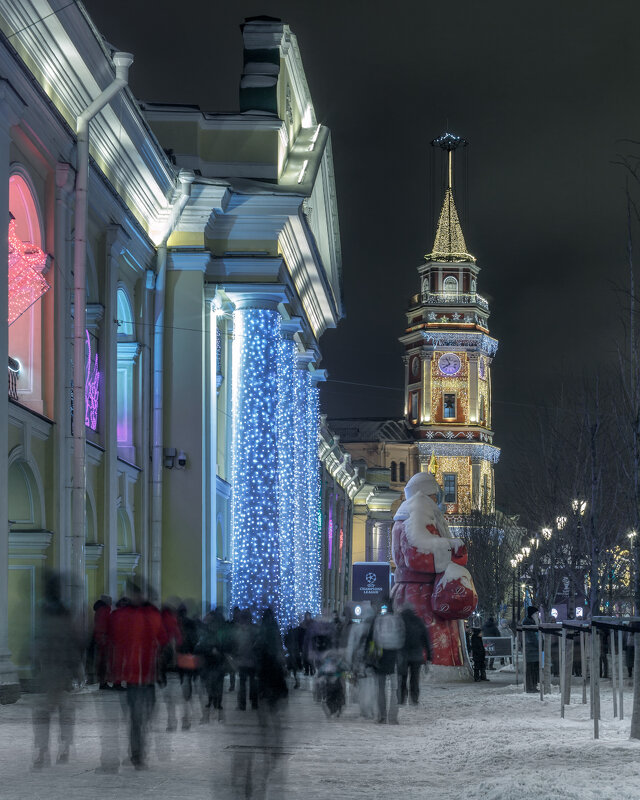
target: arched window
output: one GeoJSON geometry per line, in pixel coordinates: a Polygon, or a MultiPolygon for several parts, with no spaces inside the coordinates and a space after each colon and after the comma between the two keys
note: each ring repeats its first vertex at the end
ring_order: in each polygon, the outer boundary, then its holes
{"type": "Polygon", "coordinates": [[[397,482],[397,465],[395,461],[392,461],[390,465],[391,478],[391,482],[397,482]]]}
{"type": "Polygon", "coordinates": [[[11,216],[9,224],[9,273],[8,277],[9,309],[9,356],[18,364],[14,374],[16,381],[14,396],[21,402],[39,413],[44,413],[43,395],[42,330],[41,298],[49,287],[44,275],[47,265],[47,255],[41,250],[43,238],[37,199],[29,177],[25,170],[16,165],[9,180],[9,208],[11,216]]]}
{"type": "Polygon", "coordinates": [[[130,338],[134,336],[134,329],[132,307],[128,296],[124,288],[119,287],[117,291],[117,322],[118,328],[117,333],[119,339],[126,338],[130,338]]]}
{"type": "Polygon", "coordinates": [[[405,462],[400,462],[399,467],[399,481],[401,482],[405,482],[406,480],[406,466],[405,462]]]}
{"type": "Polygon", "coordinates": [[[458,281],[454,276],[449,276],[444,279],[443,286],[443,290],[446,295],[455,296],[458,294],[458,281]]]}

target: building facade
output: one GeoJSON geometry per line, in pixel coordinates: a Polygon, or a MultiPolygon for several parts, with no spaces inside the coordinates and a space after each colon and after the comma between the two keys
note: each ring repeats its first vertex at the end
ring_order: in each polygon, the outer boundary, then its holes
{"type": "Polygon", "coordinates": [[[9,228],[5,257],[9,275],[0,302],[8,313],[1,346],[8,357],[7,391],[0,391],[0,430],[8,458],[0,464],[0,511],[10,522],[0,533],[0,689],[3,699],[14,699],[19,678],[30,674],[32,637],[45,567],[65,574],[65,595],[81,618],[101,594],[122,595],[130,578],[149,586],[158,597],[191,597],[199,610],[235,601],[256,609],[270,601],[286,625],[289,615],[322,607],[321,483],[318,454],[319,338],[341,318],[340,247],[329,131],[316,121],[295,35],[277,19],[249,19],[243,28],[245,55],[238,114],[206,114],[193,107],[141,106],[126,86],[131,56],[111,51],[80,4],[58,15],[55,3],[19,0],[0,9],[0,197],[9,228]],[[303,505],[305,516],[290,517],[303,505]]]}

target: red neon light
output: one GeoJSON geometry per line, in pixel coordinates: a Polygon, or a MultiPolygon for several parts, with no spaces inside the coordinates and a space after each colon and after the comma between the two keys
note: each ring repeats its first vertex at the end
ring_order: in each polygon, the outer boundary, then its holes
{"type": "Polygon", "coordinates": [[[13,218],[9,223],[8,236],[8,324],[10,325],[41,297],[50,287],[41,273],[46,264],[47,256],[40,248],[33,244],[24,242],[19,238],[16,232],[16,222],[13,218]]]}

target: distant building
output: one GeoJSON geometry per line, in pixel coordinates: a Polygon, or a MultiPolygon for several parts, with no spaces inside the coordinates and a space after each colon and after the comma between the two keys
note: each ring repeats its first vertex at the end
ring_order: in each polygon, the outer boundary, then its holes
{"type": "MultiPolygon", "coordinates": [[[[407,481],[418,471],[432,470],[442,488],[448,522],[454,530],[465,526],[468,517],[473,511],[491,512],[495,511],[494,466],[501,452],[494,446],[491,419],[491,365],[499,343],[489,335],[489,304],[477,291],[478,266],[475,257],[468,253],[455,205],[453,191],[453,152],[463,142],[457,137],[446,134],[433,142],[448,154],[448,180],[432,250],[418,268],[420,291],[411,298],[407,316],[407,326],[400,340],[404,347],[405,381],[404,415],[402,419],[330,419],[330,425],[354,460],[363,459],[371,470],[389,470],[389,488],[402,492],[407,481]]],[[[385,548],[373,546],[377,536],[375,524],[367,524],[364,542],[366,554],[377,554],[376,560],[385,560],[385,548]]]]}

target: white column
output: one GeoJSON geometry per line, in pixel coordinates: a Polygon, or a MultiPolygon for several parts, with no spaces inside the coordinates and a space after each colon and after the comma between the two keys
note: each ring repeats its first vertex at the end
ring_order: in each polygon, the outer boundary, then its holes
{"type": "Polygon", "coordinates": [[[480,420],[479,413],[478,372],[478,353],[468,353],[469,384],[469,418],[468,422],[472,424],[478,424],[480,420]]]}
{"type": "Polygon", "coordinates": [[[119,492],[118,485],[117,450],[117,386],[118,382],[117,345],[117,288],[119,269],[119,258],[125,248],[127,236],[118,225],[108,227],[106,239],[104,296],[105,311],[103,320],[101,341],[102,361],[101,371],[104,378],[101,382],[102,419],[104,427],[104,441],[105,451],[103,465],[104,486],[103,540],[104,544],[104,588],[111,597],[117,597],[117,501],[119,492]]]}
{"type": "MultiPolygon", "coordinates": [[[[9,179],[11,128],[18,123],[25,106],[6,80],[0,80],[0,222],[0,261],[3,277],[0,281],[0,364],[0,454],[8,454],[8,383],[6,366],[8,361],[8,280],[7,276],[8,254],[9,190],[9,179]]],[[[3,456],[0,460],[0,701],[5,702],[15,702],[19,695],[19,683],[8,646],[8,545],[9,535],[8,512],[8,459],[3,456]]]]}
{"type": "Polygon", "coordinates": [[[72,440],[71,433],[71,365],[70,361],[71,339],[70,287],[72,283],[71,272],[71,196],[75,179],[75,170],[67,163],[58,163],[56,170],[55,222],[54,251],[56,269],[52,271],[54,298],[54,415],[56,423],[53,429],[53,440],[55,467],[53,471],[54,496],[54,529],[56,533],[54,544],[57,562],[61,570],[66,573],[69,569],[66,532],[70,529],[70,493],[72,440]]]}
{"type": "Polygon", "coordinates": [[[421,422],[428,423],[432,421],[431,398],[431,379],[433,352],[423,353],[421,361],[422,365],[422,399],[421,422]]]}

